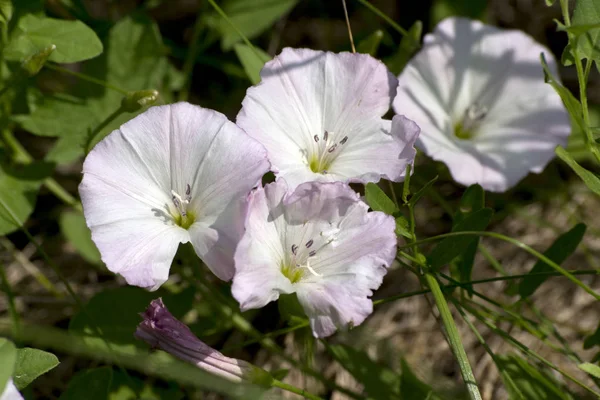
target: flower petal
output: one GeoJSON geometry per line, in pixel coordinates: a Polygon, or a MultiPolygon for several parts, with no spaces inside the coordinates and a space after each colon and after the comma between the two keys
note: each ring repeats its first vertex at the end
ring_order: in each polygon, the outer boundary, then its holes
{"type": "Polygon", "coordinates": [[[13,378],[10,378],[7,383],[2,393],[0,393],[0,400],[23,400],[23,397],[17,389],[12,379],[13,378]]]}
{"type": "Polygon", "coordinates": [[[398,94],[394,101],[394,110],[416,121],[423,131],[417,143],[429,156],[447,164],[454,179],[465,185],[480,183],[485,190],[504,191],[513,186],[529,172],[540,172],[553,157],[556,145],[565,144],[570,131],[569,117],[559,97],[550,86],[544,83],[542,70],[539,65],[539,53],[545,53],[551,71],[557,71],[551,52],[520,31],[508,31],[461,18],[448,18],[440,23],[432,34],[426,36],[423,48],[409,63],[399,78],[398,94]],[[467,109],[473,105],[484,106],[487,112],[474,130],[472,139],[459,139],[454,135],[455,126],[462,121],[467,109]]]}
{"type": "Polygon", "coordinates": [[[280,180],[275,184],[271,184],[264,188],[258,188],[249,195],[246,231],[235,252],[235,275],[233,279],[232,292],[234,297],[240,304],[242,311],[250,309],[263,307],[270,302],[278,299],[281,293],[288,294],[293,292],[292,284],[281,272],[281,264],[284,257],[284,251],[278,227],[285,230],[283,219],[283,200],[287,187],[284,181],[280,180]]]}
{"type": "Polygon", "coordinates": [[[249,89],[243,103],[243,107],[237,117],[237,124],[266,147],[274,172],[284,177],[292,190],[302,182],[312,181],[346,180],[354,176],[341,177],[334,174],[313,173],[307,164],[306,153],[317,147],[316,135],[321,142],[325,131],[330,132],[338,144],[347,135],[348,146],[353,141],[360,143],[379,131],[379,120],[388,109],[395,92],[395,79],[381,62],[365,54],[341,53],[337,54],[306,49],[295,49],[285,48],[279,56],[267,63],[261,72],[262,83],[249,89]]]}
{"type": "Polygon", "coordinates": [[[390,121],[379,120],[379,129],[369,137],[365,137],[358,143],[350,142],[348,147],[339,155],[330,171],[333,174],[341,176],[354,176],[350,181],[359,183],[376,182],[382,177],[392,181],[403,181],[407,165],[413,163],[416,152],[414,145],[420,133],[420,129],[414,122],[403,116],[395,115],[390,125],[390,121]]]}

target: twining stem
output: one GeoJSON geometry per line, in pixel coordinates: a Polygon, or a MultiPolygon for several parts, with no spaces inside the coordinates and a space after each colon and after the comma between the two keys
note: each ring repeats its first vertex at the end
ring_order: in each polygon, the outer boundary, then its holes
{"type": "Polygon", "coordinates": [[[130,94],[127,91],[109,83],[93,77],[67,69],[57,65],[49,63],[45,63],[44,67],[61,73],[71,75],[83,80],[96,84],[115,91],[120,93],[124,95],[130,94]]]}
{"type": "Polygon", "coordinates": [[[527,245],[513,238],[495,232],[473,231],[462,231],[458,232],[452,232],[435,236],[412,243],[404,246],[400,246],[399,249],[407,248],[442,239],[447,237],[462,236],[485,236],[503,240],[523,249],[535,257],[544,262],[566,277],[596,299],[596,300],[600,300],[600,294],[597,293],[587,285],[578,279],[572,274],[541,253],[527,245]]]}
{"type": "Polygon", "coordinates": [[[444,295],[435,276],[427,271],[424,276],[433,296],[444,326],[450,346],[459,364],[461,374],[466,385],[471,400],[482,400],[471,366],[465,351],[457,328],[444,295]]]}
{"type": "MultiPolygon", "coordinates": [[[[68,205],[73,207],[77,211],[82,212],[82,207],[80,202],[76,199],[67,191],[53,178],[49,177],[43,181],[44,186],[58,198],[68,205]]],[[[33,162],[33,158],[8,129],[4,129],[2,132],[2,138],[7,145],[13,152],[15,161],[24,163],[25,164],[29,164],[33,162]]]]}
{"type": "Polygon", "coordinates": [[[304,398],[312,400],[323,400],[322,398],[312,394],[304,390],[280,381],[278,380],[273,380],[272,385],[273,387],[277,387],[292,393],[294,393],[304,397],[304,398]]]}

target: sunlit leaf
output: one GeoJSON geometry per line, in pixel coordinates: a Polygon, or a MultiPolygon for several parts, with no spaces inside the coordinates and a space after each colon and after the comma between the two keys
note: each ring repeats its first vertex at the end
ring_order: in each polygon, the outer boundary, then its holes
{"type": "Polygon", "coordinates": [[[600,24],[600,3],[596,0],[577,0],[573,14],[572,23],[573,27],[579,27],[579,30],[575,32],[576,36],[575,44],[580,58],[587,58],[591,60],[600,60],[600,27],[597,25],[600,24]]]}
{"type": "Polygon", "coordinates": [[[260,72],[266,62],[272,58],[265,52],[257,47],[251,48],[244,44],[238,43],[234,45],[234,49],[246,73],[252,84],[256,84],[260,82],[260,72]]]}
{"type": "Polygon", "coordinates": [[[17,389],[22,390],[38,377],[54,368],[60,363],[58,359],[54,354],[34,348],[21,348],[17,350],[17,358],[14,371],[14,382],[17,389]]]}
{"type": "Polygon", "coordinates": [[[543,69],[545,82],[551,85],[561,98],[571,117],[581,129],[584,129],[581,104],[568,89],[563,86],[552,74],[545,59],[543,52],[540,56],[543,69]]]}
{"type": "Polygon", "coordinates": [[[407,219],[403,216],[401,215],[395,219],[396,225],[396,227],[395,232],[397,236],[403,236],[409,239],[413,237],[409,230],[409,223],[407,219]]]}
{"type": "MultiPolygon", "coordinates": [[[[559,236],[543,254],[551,260],[560,265],[574,252],[584,236],[587,225],[580,223],[567,232],[559,236]]],[[[522,279],[518,287],[518,292],[522,299],[531,295],[549,277],[542,275],[533,275],[551,271],[554,269],[541,260],[538,260],[529,273],[531,275],[522,279]]]]}
{"type": "Polygon", "coordinates": [[[37,16],[29,13],[20,19],[10,42],[3,52],[6,59],[18,61],[52,45],[56,45],[56,50],[50,55],[49,60],[60,63],[71,63],[89,59],[97,56],[103,52],[103,46],[93,30],[80,21],[71,21],[37,16]]]}
{"type": "Polygon", "coordinates": [[[600,195],[600,179],[598,176],[579,165],[566,150],[562,147],[558,146],[555,151],[558,157],[563,161],[581,178],[588,188],[598,195],[600,195]]]}
{"type": "Polygon", "coordinates": [[[394,214],[398,210],[395,204],[376,183],[369,182],[365,188],[365,199],[368,205],[375,211],[380,211],[390,215],[394,214]]]}
{"type": "Polygon", "coordinates": [[[91,238],[91,232],[87,226],[84,217],[81,213],[70,211],[66,211],[61,214],[59,221],[61,231],[66,238],[75,248],[84,259],[91,263],[98,264],[102,264],[99,252],[91,238]]]}
{"type": "Polygon", "coordinates": [[[600,379],[600,366],[594,364],[587,362],[589,363],[584,363],[577,365],[580,369],[597,378],[600,379]]]}

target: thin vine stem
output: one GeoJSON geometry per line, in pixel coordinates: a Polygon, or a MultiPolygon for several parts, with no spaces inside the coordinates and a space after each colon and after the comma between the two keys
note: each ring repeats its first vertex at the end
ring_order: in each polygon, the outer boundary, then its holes
{"type": "Polygon", "coordinates": [[[452,232],[431,237],[404,246],[400,246],[398,249],[409,248],[415,245],[419,245],[443,239],[448,237],[465,236],[483,236],[490,237],[505,241],[521,248],[540,260],[544,262],[566,277],[596,299],[596,300],[600,300],[600,295],[584,283],[578,279],[572,274],[541,253],[520,241],[499,233],[494,232],[472,231],[462,231],[460,232],[452,232]]]}
{"type": "Polygon", "coordinates": [[[403,36],[407,36],[408,32],[403,28],[395,22],[388,16],[368,1],[366,0],[358,0],[358,2],[362,4],[375,14],[384,20],[398,32],[403,36]]]}
{"type": "Polygon", "coordinates": [[[43,66],[51,70],[77,77],[79,79],[84,80],[115,91],[120,93],[128,96],[129,92],[114,85],[96,78],[87,75],[82,73],[76,72],[54,64],[48,63],[43,66]]]}
{"type": "Polygon", "coordinates": [[[463,380],[466,385],[471,400],[480,400],[482,399],[469,361],[463,346],[459,333],[445,297],[443,293],[436,277],[430,273],[425,273],[425,279],[433,296],[448,337],[449,344],[458,362],[463,380]]]}
{"type": "Polygon", "coordinates": [[[307,399],[312,400],[323,400],[322,398],[312,394],[303,389],[301,389],[283,382],[278,380],[273,380],[272,385],[274,387],[280,388],[289,392],[297,394],[307,399]]]}

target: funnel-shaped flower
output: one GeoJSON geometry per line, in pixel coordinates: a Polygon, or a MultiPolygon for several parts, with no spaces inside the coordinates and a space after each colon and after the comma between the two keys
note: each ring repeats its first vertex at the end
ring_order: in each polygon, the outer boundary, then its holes
{"type": "Polygon", "coordinates": [[[408,64],[399,77],[398,93],[394,101],[394,110],[414,120],[423,130],[416,145],[434,159],[446,163],[454,179],[465,186],[478,183],[486,190],[501,192],[513,186],[530,172],[539,173],[554,156],[554,147],[565,144],[570,131],[569,118],[560,98],[550,85],[545,83],[539,53],[544,53],[551,71],[556,75],[556,63],[549,50],[522,32],[503,30],[474,21],[460,18],[450,18],[441,22],[432,34],[425,35],[423,48],[408,64]]]}
{"type": "Polygon", "coordinates": [[[83,168],[84,177],[79,189],[87,223],[91,230],[93,239],[109,269],[124,276],[128,283],[144,287],[156,288],[168,278],[169,268],[179,244],[191,241],[196,253],[219,278],[229,280],[233,275],[233,252],[243,230],[243,216],[245,212],[245,197],[269,168],[264,148],[220,113],[186,103],[153,107],[120,127],[95,146],[86,159],[83,168]]]}
{"type": "Polygon", "coordinates": [[[311,181],[376,182],[382,177],[395,181],[402,180],[407,164],[412,163],[415,155],[413,146],[419,131],[418,127],[410,120],[402,118],[392,125],[381,118],[388,110],[396,90],[397,81],[381,62],[366,54],[334,53],[301,49],[284,48],[282,53],[266,64],[261,73],[261,82],[248,90],[236,122],[246,132],[265,146],[274,172],[285,179],[292,190],[302,183],[311,181]]]}
{"type": "Polygon", "coordinates": [[[0,400],[23,400],[23,397],[19,392],[14,384],[13,380],[9,379],[2,393],[0,393],[0,400]]]}
{"type": "Polygon", "coordinates": [[[146,342],[154,348],[161,349],[183,360],[193,364],[204,370],[227,379],[238,382],[243,380],[247,380],[256,383],[266,384],[270,378],[267,372],[245,361],[227,357],[204,343],[193,334],[187,326],[175,318],[168,310],[160,298],[152,301],[145,312],[141,314],[143,321],[139,324],[135,334],[137,338],[146,342]]]}
{"type": "Polygon", "coordinates": [[[350,187],[341,183],[321,183],[315,182],[302,184],[292,193],[287,193],[287,184],[282,178],[276,182],[255,190],[250,196],[245,233],[235,253],[236,272],[231,291],[243,310],[262,307],[272,301],[277,300],[280,294],[296,293],[299,302],[310,320],[313,333],[317,338],[331,335],[338,328],[357,326],[372,312],[372,302],[369,298],[373,290],[379,287],[386,272],[396,253],[395,223],[393,217],[380,212],[368,212],[368,207],[350,187]]]}

